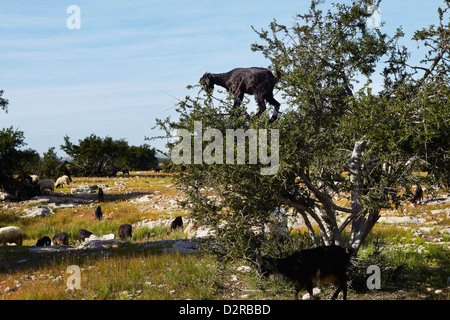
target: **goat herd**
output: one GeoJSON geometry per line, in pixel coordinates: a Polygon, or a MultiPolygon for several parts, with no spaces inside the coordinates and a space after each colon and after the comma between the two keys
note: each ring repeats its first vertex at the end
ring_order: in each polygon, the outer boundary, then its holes
{"type": "MultiPolygon", "coordinates": [[[[29,175],[24,178],[25,184],[38,194],[53,193],[55,188],[61,187],[65,185],[69,186],[72,179],[67,169],[66,174],[58,178],[55,183],[52,179],[39,180],[39,175],[29,175]]],[[[20,246],[22,245],[22,233],[21,228],[10,226],[6,227],[0,228],[0,243],[13,243],[20,246]]],[[[49,236],[44,236],[38,239],[35,246],[68,245],[71,233],[61,232],[54,235],[51,240],[49,236]]],[[[118,234],[119,238],[123,239],[132,238],[132,224],[121,224],[118,229],[118,234]]],[[[94,233],[85,229],[81,229],[78,233],[77,241],[82,242],[89,238],[94,233]]],[[[181,216],[179,216],[172,221],[170,229],[172,231],[180,227],[183,228],[183,222],[181,216]]],[[[99,204],[94,211],[95,221],[101,221],[103,216],[102,208],[99,204]]],[[[104,193],[102,188],[98,188],[97,195],[98,199],[98,203],[104,202],[104,193]]],[[[120,170],[125,174],[129,174],[128,168],[124,170],[120,170]]],[[[118,170],[115,170],[111,176],[116,174],[118,170]]]]}
{"type": "MultiPolygon", "coordinates": [[[[347,250],[339,246],[332,245],[299,251],[285,258],[273,258],[266,256],[262,256],[252,251],[251,256],[263,275],[273,275],[291,281],[295,283],[295,298],[298,299],[298,294],[301,289],[307,290],[311,298],[313,298],[313,282],[319,282],[333,284],[338,287],[331,299],[336,299],[341,290],[345,301],[347,294],[347,281],[346,274],[351,255],[347,250]]],[[[205,73],[199,81],[208,91],[212,91],[215,85],[222,86],[234,95],[234,109],[241,105],[244,94],[254,95],[259,108],[256,117],[266,110],[265,100],[274,106],[274,112],[269,122],[276,121],[279,111],[280,103],[274,99],[272,90],[279,79],[278,71],[276,78],[269,69],[259,68],[237,68],[225,73],[205,73]]],[[[23,243],[20,229],[16,227],[0,228],[0,242],[13,242],[19,245],[23,243]]],[[[51,193],[56,188],[65,184],[69,185],[71,180],[70,175],[65,175],[57,179],[55,184],[51,178],[37,182],[41,194],[49,189],[51,193]]],[[[53,244],[68,245],[70,235],[65,232],[57,233],[51,240],[47,235],[37,240],[36,246],[45,246],[53,244]]],[[[132,234],[132,224],[121,224],[118,230],[119,238],[130,238],[132,234]]],[[[82,228],[78,234],[78,241],[82,242],[91,236],[92,232],[82,228]]],[[[179,227],[183,227],[182,217],[178,217],[171,223],[171,231],[179,227]]],[[[102,210],[100,204],[95,211],[95,220],[102,220],[102,210]]],[[[103,203],[103,190],[98,188],[98,201],[103,203]]],[[[37,177],[30,176],[30,184],[36,184],[37,177]]]]}

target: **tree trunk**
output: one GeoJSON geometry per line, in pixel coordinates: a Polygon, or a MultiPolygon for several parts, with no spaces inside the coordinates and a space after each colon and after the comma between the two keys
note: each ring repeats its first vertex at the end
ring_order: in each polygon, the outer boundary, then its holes
{"type": "Polygon", "coordinates": [[[351,233],[348,248],[352,255],[356,256],[357,252],[371,230],[379,218],[379,209],[363,210],[362,204],[360,203],[359,199],[361,192],[361,165],[360,161],[363,151],[367,145],[367,141],[356,141],[350,160],[350,182],[352,183],[353,187],[351,194],[351,205],[353,212],[359,212],[355,214],[355,218],[353,219],[351,233]]]}

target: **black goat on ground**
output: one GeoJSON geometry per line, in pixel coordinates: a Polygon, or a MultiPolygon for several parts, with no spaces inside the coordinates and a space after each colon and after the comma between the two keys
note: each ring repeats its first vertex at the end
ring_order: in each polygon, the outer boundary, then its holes
{"type": "Polygon", "coordinates": [[[99,202],[103,202],[104,200],[104,193],[101,187],[100,189],[99,187],[98,192],[98,200],[99,202]]]}
{"type": "Polygon", "coordinates": [[[55,234],[52,240],[53,245],[68,245],[69,241],[70,233],[68,235],[66,232],[63,232],[55,234]]]}
{"type": "Polygon", "coordinates": [[[119,226],[118,232],[119,238],[123,239],[124,238],[131,238],[132,236],[132,225],[130,224],[123,224],[119,226]]]}
{"type": "Polygon", "coordinates": [[[413,199],[413,203],[416,204],[421,203],[419,202],[423,200],[423,190],[420,185],[417,185],[417,187],[414,194],[413,199]]]}
{"type": "Polygon", "coordinates": [[[84,240],[88,238],[93,234],[92,232],[85,229],[80,229],[78,233],[78,240],[79,242],[83,242],[84,240]]]}
{"type": "Polygon", "coordinates": [[[39,238],[36,243],[36,246],[40,247],[41,246],[50,246],[51,244],[51,240],[48,236],[44,236],[40,238],[39,238]]]}
{"type": "Polygon", "coordinates": [[[101,206],[97,206],[96,210],[95,211],[95,219],[96,221],[100,221],[102,219],[102,215],[103,215],[101,206]]]}
{"type": "Polygon", "coordinates": [[[177,216],[171,223],[170,230],[170,232],[174,231],[179,228],[183,229],[183,221],[181,216],[177,216]]]}
{"type": "Polygon", "coordinates": [[[333,245],[299,251],[285,258],[272,258],[265,256],[261,257],[260,261],[257,261],[261,270],[262,274],[267,276],[271,274],[295,282],[295,298],[297,301],[299,291],[306,287],[311,299],[313,299],[313,282],[317,282],[333,284],[338,287],[331,299],[336,299],[340,291],[343,290],[343,300],[346,300],[347,292],[347,280],[346,273],[350,260],[350,254],[343,248],[339,246],[333,245]]]}
{"type": "Polygon", "coordinates": [[[252,67],[250,68],[237,68],[225,73],[220,73],[216,74],[210,73],[205,73],[200,80],[200,83],[205,86],[207,90],[213,90],[215,84],[225,88],[234,95],[234,109],[236,109],[242,102],[244,94],[254,95],[259,108],[256,116],[258,116],[266,110],[265,100],[275,108],[274,112],[270,120],[270,122],[276,121],[279,111],[280,103],[273,98],[273,90],[275,85],[279,79],[273,75],[271,71],[264,68],[252,67]]]}

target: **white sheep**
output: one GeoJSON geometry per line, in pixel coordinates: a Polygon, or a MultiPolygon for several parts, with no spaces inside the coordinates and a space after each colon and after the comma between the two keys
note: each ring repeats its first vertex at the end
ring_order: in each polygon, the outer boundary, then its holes
{"type": "Polygon", "coordinates": [[[39,182],[39,176],[37,175],[30,175],[30,176],[32,180],[31,182],[34,184],[39,182]]]}
{"type": "Polygon", "coordinates": [[[70,178],[66,175],[60,177],[56,180],[55,187],[56,188],[60,186],[64,186],[64,184],[68,186],[69,186],[70,182],[70,178]]]}
{"type": "Polygon", "coordinates": [[[6,227],[0,228],[0,243],[6,243],[4,244],[10,243],[14,243],[19,246],[23,245],[22,244],[22,232],[20,228],[13,226],[10,226],[6,227]]]}
{"type": "Polygon", "coordinates": [[[45,189],[50,189],[50,190],[52,194],[55,187],[55,182],[51,179],[46,179],[38,182],[39,188],[40,188],[40,192],[43,193],[45,189]]]}

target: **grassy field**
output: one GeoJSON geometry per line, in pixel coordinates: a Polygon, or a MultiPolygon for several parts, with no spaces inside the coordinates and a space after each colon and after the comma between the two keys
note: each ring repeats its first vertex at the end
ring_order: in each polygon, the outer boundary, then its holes
{"type": "MultiPolygon", "coordinates": [[[[24,234],[24,247],[0,246],[0,299],[215,299],[293,299],[293,288],[290,284],[261,277],[242,260],[224,266],[211,255],[204,253],[183,254],[176,252],[169,252],[137,245],[149,241],[187,238],[182,232],[169,233],[168,228],[162,227],[135,229],[130,243],[114,248],[102,250],[62,251],[47,253],[32,252],[25,247],[35,243],[38,238],[46,235],[50,236],[63,231],[71,234],[69,245],[76,247],[78,230],[82,228],[90,230],[97,235],[116,234],[119,224],[162,219],[172,219],[179,215],[187,218],[190,214],[176,203],[184,197],[172,183],[170,175],[147,172],[131,172],[130,176],[119,176],[112,178],[75,178],[71,186],[58,189],[53,197],[41,197],[37,200],[18,203],[0,203],[0,226],[14,225],[20,227],[24,234]],[[70,189],[94,184],[104,187],[105,200],[102,204],[103,216],[102,221],[94,221],[94,211],[98,204],[95,195],[72,195],[70,189]],[[19,218],[24,211],[37,205],[45,205],[53,208],[54,214],[43,217],[19,218]],[[67,282],[72,274],[66,269],[71,265],[79,266],[81,278],[80,289],[68,289],[67,282]]],[[[444,231],[450,227],[449,201],[419,206],[407,206],[401,210],[383,212],[383,217],[390,216],[412,217],[420,219],[421,223],[396,224],[381,222],[377,224],[350,270],[350,288],[348,299],[361,300],[384,299],[429,299],[448,300],[450,275],[449,234],[444,231]],[[366,283],[368,265],[380,266],[382,278],[381,290],[368,290],[366,283]]],[[[322,291],[320,297],[325,300],[332,295],[333,287],[319,286],[322,291]]],[[[293,233],[292,238],[304,231],[301,227],[293,233]]]]}

